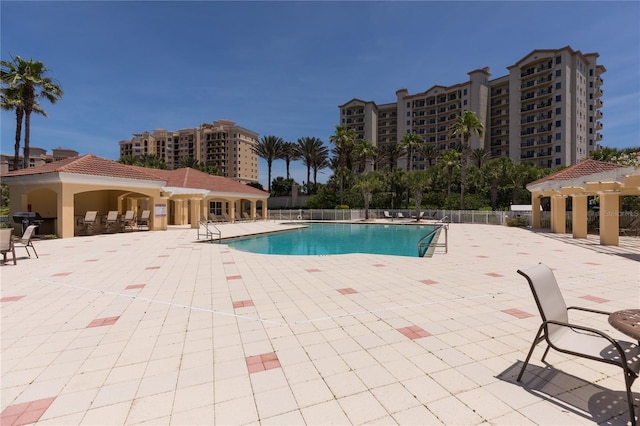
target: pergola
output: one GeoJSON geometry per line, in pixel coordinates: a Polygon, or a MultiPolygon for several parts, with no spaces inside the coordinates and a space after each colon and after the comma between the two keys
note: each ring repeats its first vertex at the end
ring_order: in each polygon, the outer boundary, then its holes
{"type": "Polygon", "coordinates": [[[541,228],[540,200],[549,196],[551,208],[551,231],[555,233],[566,233],[566,197],[572,197],[572,232],[574,238],[587,238],[587,220],[588,196],[598,196],[600,200],[599,217],[599,232],[601,245],[619,245],[620,219],[620,210],[621,196],[640,195],[640,166],[627,166],[588,159],[582,162],[529,184],[525,187],[531,192],[532,209],[533,213],[532,220],[534,228],[541,228]]]}
{"type": "Polygon", "coordinates": [[[79,234],[78,219],[83,217],[86,211],[98,211],[101,216],[113,210],[123,213],[128,210],[133,210],[138,214],[145,209],[151,212],[150,230],[166,230],[168,225],[183,225],[190,224],[192,228],[198,228],[200,219],[207,218],[212,205],[223,211],[234,221],[238,214],[245,213],[253,219],[258,219],[257,207],[262,207],[264,219],[269,193],[228,178],[210,175],[191,168],[172,170],[161,170],[121,164],[117,162],[92,155],[85,155],[35,167],[13,171],[2,175],[2,182],[9,186],[10,196],[10,215],[16,212],[29,211],[38,212],[46,221],[40,226],[61,238],[72,237],[79,234]]]}

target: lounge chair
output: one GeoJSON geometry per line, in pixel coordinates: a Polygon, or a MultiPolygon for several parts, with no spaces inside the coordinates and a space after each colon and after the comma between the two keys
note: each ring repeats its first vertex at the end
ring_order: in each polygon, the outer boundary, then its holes
{"type": "Polygon", "coordinates": [[[242,222],[244,219],[241,217],[239,212],[237,211],[236,210],[234,214],[235,222],[242,222]]]}
{"type": "Polygon", "coordinates": [[[404,219],[405,217],[402,212],[398,212],[396,216],[399,219],[404,219]]]}
{"type": "Polygon", "coordinates": [[[385,219],[393,220],[393,216],[388,212],[390,211],[384,211],[383,214],[385,219]]]}
{"type": "Polygon", "coordinates": [[[625,381],[629,412],[632,425],[636,425],[631,387],[637,377],[640,366],[640,349],[638,344],[613,339],[602,331],[569,322],[568,310],[572,309],[600,314],[609,315],[608,312],[578,307],[567,307],[553,273],[550,268],[541,263],[523,270],[516,271],[527,279],[543,322],[539,329],[517,379],[520,381],[537,344],[546,340],[547,347],[542,358],[543,363],[550,348],[568,354],[615,365],[623,369],[625,381]]]}
{"type": "Polygon", "coordinates": [[[3,256],[3,263],[6,264],[7,260],[7,253],[11,253],[13,257],[13,264],[15,265],[17,264],[14,245],[12,239],[12,228],[4,228],[0,230],[0,252],[3,256]]]}
{"type": "Polygon", "coordinates": [[[229,216],[226,212],[223,212],[221,213],[224,219],[223,221],[230,223],[232,222],[230,217],[229,216]]]}
{"type": "Polygon", "coordinates": [[[249,215],[247,212],[242,212],[242,216],[245,221],[253,221],[253,220],[249,215]]]}
{"type": "Polygon", "coordinates": [[[217,216],[217,215],[213,213],[209,213],[208,218],[209,216],[208,222],[213,223],[219,223],[221,222],[217,216]]]}
{"type": "Polygon", "coordinates": [[[123,230],[129,229],[133,230],[133,227],[136,223],[135,214],[133,210],[127,210],[125,213],[124,217],[122,219],[122,226],[123,230]]]}
{"type": "Polygon", "coordinates": [[[32,248],[36,257],[39,258],[31,240],[32,240],[34,233],[35,235],[35,230],[39,225],[29,225],[26,229],[21,238],[16,238],[13,242],[13,247],[24,247],[29,257],[31,257],[29,251],[28,247],[32,248]]]}
{"type": "Polygon", "coordinates": [[[116,211],[109,211],[105,219],[104,226],[105,224],[104,231],[107,232],[117,232],[119,229],[119,213],[116,209],[116,211]]]}
{"type": "Polygon", "coordinates": [[[91,235],[94,233],[97,220],[97,211],[86,211],[84,218],[79,220],[79,224],[82,228],[81,233],[85,235],[91,235]]]}
{"type": "Polygon", "coordinates": [[[637,215],[625,228],[621,228],[620,231],[621,234],[627,236],[632,234],[636,236],[640,235],[640,215],[637,215]]]}
{"type": "Polygon", "coordinates": [[[137,228],[139,229],[142,227],[146,227],[148,231],[150,224],[150,210],[143,210],[140,217],[136,222],[137,228]]]}

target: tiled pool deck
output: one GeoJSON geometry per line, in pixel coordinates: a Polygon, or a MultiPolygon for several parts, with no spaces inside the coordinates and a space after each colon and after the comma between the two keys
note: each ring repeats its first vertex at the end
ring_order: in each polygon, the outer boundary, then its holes
{"type": "MultiPolygon", "coordinates": [[[[449,233],[449,252],[428,259],[376,255],[292,256],[259,255],[233,250],[222,244],[195,243],[196,231],[178,226],[164,232],[142,232],[34,242],[40,258],[25,258],[24,249],[18,249],[18,264],[1,266],[1,424],[233,424],[554,424],[627,424],[628,418],[622,371],[614,366],[550,352],[547,359],[552,368],[540,361],[545,346],[537,347],[522,384],[514,380],[541,321],[525,280],[515,270],[542,261],[554,269],[568,304],[613,311],[640,305],[640,238],[624,237],[619,248],[601,248],[595,239],[584,240],[499,226],[452,224],[449,233]]],[[[221,226],[225,236],[266,231],[283,225],[271,222],[221,226]]],[[[604,318],[578,314],[577,319],[621,337],[604,318]]],[[[634,396],[638,402],[638,381],[634,385],[634,396]]]]}

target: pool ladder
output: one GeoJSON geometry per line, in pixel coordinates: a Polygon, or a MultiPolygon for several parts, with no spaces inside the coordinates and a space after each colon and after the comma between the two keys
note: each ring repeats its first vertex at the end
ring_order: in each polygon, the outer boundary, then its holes
{"type": "Polygon", "coordinates": [[[198,241],[201,235],[204,235],[206,241],[207,240],[213,242],[215,234],[218,236],[218,243],[221,243],[221,232],[213,222],[208,221],[204,219],[199,220],[199,225],[197,236],[198,241]],[[205,231],[204,234],[201,234],[202,227],[205,231]],[[213,227],[213,229],[210,228],[213,227]]]}
{"type": "Polygon", "coordinates": [[[418,243],[418,253],[419,257],[432,257],[435,252],[436,248],[444,248],[444,254],[448,253],[448,224],[444,222],[446,217],[438,221],[442,223],[435,226],[437,227],[420,239],[418,243]],[[440,232],[444,229],[445,236],[444,243],[438,243],[440,232]]]}

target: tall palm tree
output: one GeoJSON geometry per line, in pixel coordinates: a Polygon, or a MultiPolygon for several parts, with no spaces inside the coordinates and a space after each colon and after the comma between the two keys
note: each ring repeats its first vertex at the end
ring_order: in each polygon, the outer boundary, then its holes
{"type": "Polygon", "coordinates": [[[369,160],[374,159],[377,155],[377,148],[372,142],[365,139],[357,139],[354,143],[353,154],[355,158],[356,167],[358,172],[365,172],[367,169],[367,164],[369,160]]]}
{"type": "Polygon", "coordinates": [[[466,170],[468,165],[469,141],[473,133],[480,137],[482,137],[484,133],[484,125],[472,111],[466,110],[459,116],[449,128],[451,136],[461,136],[462,140],[461,143],[462,147],[461,162],[461,192],[460,209],[464,211],[464,200],[466,180],[466,170]]]}
{"type": "Polygon", "coordinates": [[[426,171],[420,170],[408,172],[406,182],[410,191],[413,191],[416,213],[416,221],[420,221],[420,214],[422,201],[424,192],[428,190],[432,185],[433,182],[431,174],[426,171]]]}
{"type": "Polygon", "coordinates": [[[292,142],[283,142],[282,146],[281,155],[281,159],[285,160],[286,170],[286,180],[290,179],[290,162],[300,159],[297,148],[297,145],[292,142]]]}
{"type": "Polygon", "coordinates": [[[491,206],[494,211],[497,208],[498,188],[504,185],[509,178],[513,164],[509,157],[502,156],[491,160],[483,164],[481,170],[482,171],[481,175],[483,180],[487,183],[490,188],[490,194],[491,206]]]}
{"type": "Polygon", "coordinates": [[[418,146],[416,152],[426,159],[429,167],[433,166],[433,161],[440,155],[439,151],[434,145],[425,143],[418,146]]]}
{"type": "MultiPolygon", "coordinates": [[[[19,161],[19,153],[22,129],[22,123],[24,115],[24,110],[22,100],[22,94],[19,87],[4,87],[0,89],[0,107],[6,111],[15,110],[16,114],[16,126],[14,150],[13,168],[16,170],[20,168],[19,161]]],[[[46,113],[36,101],[33,107],[33,112],[40,114],[46,117],[46,113]]]]}
{"type": "Polygon", "coordinates": [[[363,197],[365,213],[365,219],[369,220],[369,206],[371,202],[373,193],[382,190],[384,187],[384,177],[379,171],[370,171],[359,175],[358,176],[355,183],[352,187],[352,191],[361,193],[363,197]]]}
{"type": "Polygon", "coordinates": [[[343,204],[344,181],[344,177],[347,169],[351,169],[351,154],[356,137],[356,133],[353,129],[346,126],[336,126],[334,135],[330,136],[330,140],[334,145],[333,152],[338,162],[338,170],[337,170],[340,180],[340,204],[343,204]]]}
{"type": "Polygon", "coordinates": [[[41,61],[25,60],[17,56],[10,61],[0,61],[0,79],[3,85],[10,89],[14,89],[20,93],[21,105],[24,115],[24,126],[25,132],[23,149],[24,153],[23,168],[29,167],[30,131],[30,121],[32,113],[42,111],[39,107],[37,100],[39,98],[47,99],[52,104],[62,97],[63,92],[59,85],[51,78],[46,76],[49,71],[41,61]]]}
{"type": "Polygon", "coordinates": [[[313,171],[313,193],[316,194],[318,189],[317,184],[317,174],[319,170],[325,169],[330,167],[329,154],[329,150],[326,146],[322,145],[320,149],[316,153],[314,157],[312,165],[313,171]]]}
{"type": "Polygon", "coordinates": [[[302,159],[303,163],[307,169],[307,175],[306,186],[307,194],[312,194],[311,177],[311,170],[316,164],[319,165],[321,159],[325,160],[328,155],[328,150],[320,139],[313,137],[304,137],[298,139],[296,149],[297,149],[298,157],[302,159]]]}
{"type": "Polygon", "coordinates": [[[284,142],[282,138],[271,135],[265,135],[260,140],[252,149],[257,155],[267,161],[268,173],[268,192],[271,193],[271,174],[273,161],[282,157],[282,147],[284,142]]]}
{"type": "Polygon", "coordinates": [[[380,161],[386,161],[391,171],[397,166],[398,159],[404,154],[404,151],[400,144],[394,142],[387,144],[383,145],[379,150],[380,161]]]}
{"type": "Polygon", "coordinates": [[[424,143],[424,138],[415,133],[406,133],[403,137],[400,143],[402,148],[406,150],[407,154],[407,160],[406,171],[408,172],[412,170],[412,161],[413,153],[414,149],[418,147],[424,143]]]}
{"type": "Polygon", "coordinates": [[[451,194],[451,187],[453,174],[453,170],[459,165],[460,154],[454,149],[449,149],[443,153],[440,164],[446,169],[447,177],[447,195],[450,196],[451,194]]]}
{"type": "Polygon", "coordinates": [[[487,151],[483,148],[479,148],[472,150],[470,156],[473,164],[480,170],[484,164],[489,160],[491,156],[490,152],[487,151]]]}

